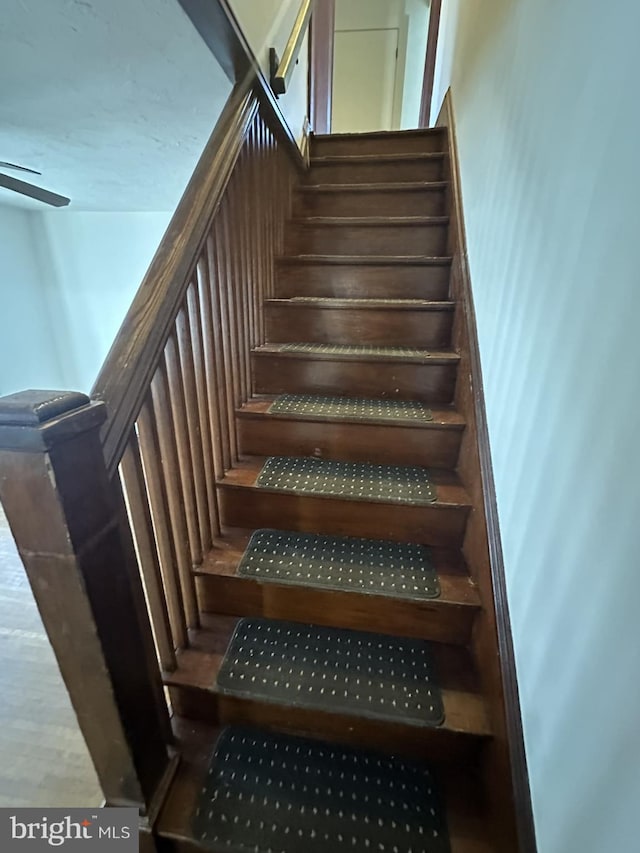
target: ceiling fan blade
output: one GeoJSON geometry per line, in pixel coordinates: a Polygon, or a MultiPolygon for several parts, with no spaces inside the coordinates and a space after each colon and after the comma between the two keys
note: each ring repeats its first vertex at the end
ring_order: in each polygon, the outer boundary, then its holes
{"type": "Polygon", "coordinates": [[[25,172],[32,174],[41,175],[42,173],[38,171],[25,167],[19,165],[4,161],[0,161],[0,167],[7,168],[20,171],[25,172]]]}
{"type": "Polygon", "coordinates": [[[56,207],[62,207],[70,204],[70,199],[31,184],[0,173],[0,186],[56,207]]]}

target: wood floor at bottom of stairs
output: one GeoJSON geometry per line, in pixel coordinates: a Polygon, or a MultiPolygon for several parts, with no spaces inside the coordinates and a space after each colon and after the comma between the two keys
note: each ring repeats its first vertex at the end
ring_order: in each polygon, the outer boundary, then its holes
{"type": "MultiPolygon", "coordinates": [[[[174,853],[199,853],[213,848],[204,846],[194,837],[193,820],[202,794],[213,753],[222,728],[176,716],[173,720],[174,731],[182,759],[175,781],[159,817],[156,829],[162,840],[163,851],[174,853]]],[[[476,777],[476,766],[469,763],[446,765],[435,770],[441,794],[452,853],[492,853],[493,849],[487,839],[487,828],[482,789],[476,777]]],[[[257,853],[269,853],[266,846],[257,853]]],[[[399,847],[400,853],[408,853],[399,847]]],[[[297,848],[291,847],[291,853],[297,848]]]]}

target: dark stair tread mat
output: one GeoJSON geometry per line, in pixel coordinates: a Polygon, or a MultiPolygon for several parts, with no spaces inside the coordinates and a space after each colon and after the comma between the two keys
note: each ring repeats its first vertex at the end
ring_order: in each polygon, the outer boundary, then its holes
{"type": "Polygon", "coordinates": [[[222,693],[298,707],[358,716],[421,727],[441,725],[444,719],[442,696],[436,684],[430,646],[426,641],[385,636],[376,634],[260,618],[244,618],[238,623],[226,652],[217,677],[217,689],[222,693]]]}
{"type": "Polygon", "coordinates": [[[277,397],[270,406],[268,412],[276,414],[312,415],[332,418],[347,418],[429,422],[433,421],[433,412],[423,402],[369,398],[350,398],[346,397],[290,394],[285,394],[277,397]]]}
{"type": "Polygon", "coordinates": [[[423,348],[416,348],[393,346],[356,345],[344,345],[313,343],[291,342],[280,345],[280,351],[316,354],[396,357],[411,358],[426,358],[431,356],[431,352],[423,348]]]}
{"type": "Polygon", "coordinates": [[[435,488],[429,480],[427,470],[420,466],[398,466],[359,462],[346,462],[305,457],[268,457],[256,481],[256,485],[261,488],[304,494],[333,496],[342,498],[388,502],[416,505],[427,505],[438,499],[435,488]]]}
{"type": "Polygon", "coordinates": [[[239,564],[238,575],[255,578],[262,581],[416,600],[432,599],[440,596],[440,584],[428,548],[420,545],[362,538],[310,534],[267,529],[262,529],[254,532],[239,564]]]}
{"type": "Polygon", "coordinates": [[[195,840],[212,850],[234,853],[325,853],[329,850],[335,853],[451,853],[447,825],[437,779],[429,767],[423,764],[293,736],[266,732],[245,727],[227,727],[219,735],[198,799],[191,827],[195,840]]]}

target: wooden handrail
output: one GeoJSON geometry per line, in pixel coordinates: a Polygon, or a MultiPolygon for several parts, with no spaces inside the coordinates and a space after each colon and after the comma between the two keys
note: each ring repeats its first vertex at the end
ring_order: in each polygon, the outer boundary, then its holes
{"type": "MultiPolygon", "coordinates": [[[[285,94],[295,67],[300,50],[309,25],[313,6],[313,0],[303,0],[298,12],[292,31],[276,70],[272,75],[271,84],[273,90],[276,95],[285,94]]],[[[275,55],[275,49],[271,48],[272,55],[275,55]]]]}
{"type": "Polygon", "coordinates": [[[124,452],[132,427],[141,408],[180,305],[183,300],[199,254],[242,146],[246,132],[258,107],[257,99],[251,87],[246,84],[235,88],[207,144],[157,251],[102,367],[91,392],[91,398],[107,403],[108,418],[102,433],[106,465],[110,476],[115,472],[124,452]]]}

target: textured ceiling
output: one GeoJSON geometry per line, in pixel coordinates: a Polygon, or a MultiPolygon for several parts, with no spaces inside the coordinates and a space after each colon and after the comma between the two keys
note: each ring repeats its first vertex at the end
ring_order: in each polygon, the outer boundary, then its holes
{"type": "MultiPolygon", "coordinates": [[[[71,210],[126,211],[162,211],[174,208],[230,91],[231,85],[175,0],[2,0],[0,16],[0,159],[41,171],[42,178],[5,170],[8,174],[37,184],[72,198],[71,210]]],[[[0,204],[14,204],[31,209],[53,209],[0,188],[0,204]]]]}

